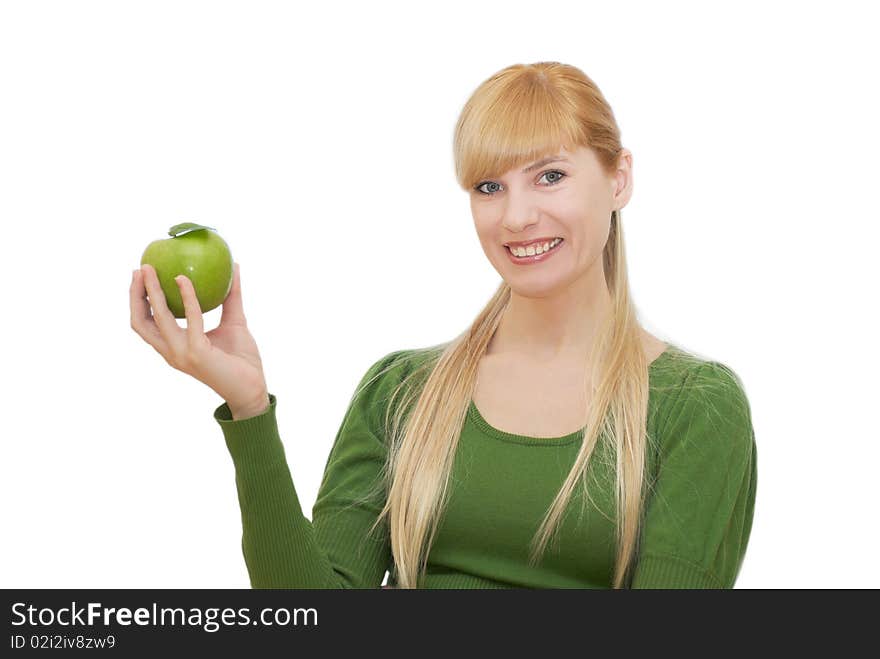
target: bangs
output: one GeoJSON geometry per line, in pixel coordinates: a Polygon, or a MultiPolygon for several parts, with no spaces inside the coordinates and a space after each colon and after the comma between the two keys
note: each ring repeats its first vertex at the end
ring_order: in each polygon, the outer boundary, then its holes
{"type": "Polygon", "coordinates": [[[468,191],[485,179],[499,176],[516,167],[524,166],[543,157],[559,153],[560,149],[571,151],[587,143],[574,108],[568,105],[564,96],[555,93],[547,86],[522,80],[522,84],[514,84],[493,94],[491,85],[485,94],[471,99],[472,104],[465,107],[456,128],[455,146],[458,156],[458,170],[456,174],[459,184],[468,191]]]}

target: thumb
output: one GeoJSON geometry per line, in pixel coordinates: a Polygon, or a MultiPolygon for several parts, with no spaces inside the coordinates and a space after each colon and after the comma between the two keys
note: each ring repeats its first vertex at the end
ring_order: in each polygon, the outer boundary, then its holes
{"type": "Polygon", "coordinates": [[[239,263],[234,263],[232,284],[229,292],[222,305],[221,324],[237,323],[242,324],[246,323],[243,307],[240,282],[239,263]]]}

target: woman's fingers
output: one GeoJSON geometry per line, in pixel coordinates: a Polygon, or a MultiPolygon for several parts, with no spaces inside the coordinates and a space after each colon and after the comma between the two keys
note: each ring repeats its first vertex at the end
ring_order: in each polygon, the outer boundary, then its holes
{"type": "Polygon", "coordinates": [[[221,325],[246,325],[242,301],[239,264],[234,261],[233,268],[233,281],[229,293],[224,301],[222,306],[221,325]]]}
{"type": "Polygon", "coordinates": [[[144,282],[143,271],[139,269],[134,271],[131,284],[130,291],[131,326],[142,338],[159,352],[164,355],[168,349],[153,319],[144,282]]]}
{"type": "Polygon", "coordinates": [[[142,264],[143,277],[149,302],[152,307],[152,317],[166,349],[162,354],[169,363],[176,368],[181,368],[180,359],[186,354],[186,340],[181,329],[169,308],[154,268],[148,264],[142,264]]]}
{"type": "Polygon", "coordinates": [[[191,281],[184,275],[179,275],[175,280],[179,288],[184,305],[187,324],[187,334],[190,347],[194,350],[200,349],[204,341],[203,321],[203,317],[198,299],[191,281]]]}

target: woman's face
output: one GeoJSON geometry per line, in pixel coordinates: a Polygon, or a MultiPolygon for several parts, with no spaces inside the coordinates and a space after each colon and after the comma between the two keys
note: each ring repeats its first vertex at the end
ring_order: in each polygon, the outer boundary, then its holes
{"type": "Polygon", "coordinates": [[[527,167],[514,168],[501,176],[479,182],[470,193],[471,210],[480,242],[493,267],[517,292],[538,296],[574,282],[598,262],[601,267],[601,257],[609,232],[612,211],[626,205],[631,194],[631,153],[624,148],[616,174],[608,177],[591,149],[580,147],[574,151],[559,149],[527,167]],[[533,243],[525,258],[514,258],[506,244],[533,243]],[[537,255],[537,245],[543,246],[559,237],[564,239],[545,254],[537,255]],[[537,256],[528,256],[530,250],[537,256]]]}

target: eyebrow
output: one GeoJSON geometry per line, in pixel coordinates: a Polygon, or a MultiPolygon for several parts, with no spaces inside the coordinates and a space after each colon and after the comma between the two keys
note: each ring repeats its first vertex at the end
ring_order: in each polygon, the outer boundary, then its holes
{"type": "Polygon", "coordinates": [[[555,162],[569,162],[568,160],[558,155],[553,155],[538,161],[529,166],[522,170],[522,173],[527,173],[537,168],[550,163],[555,162]]]}

